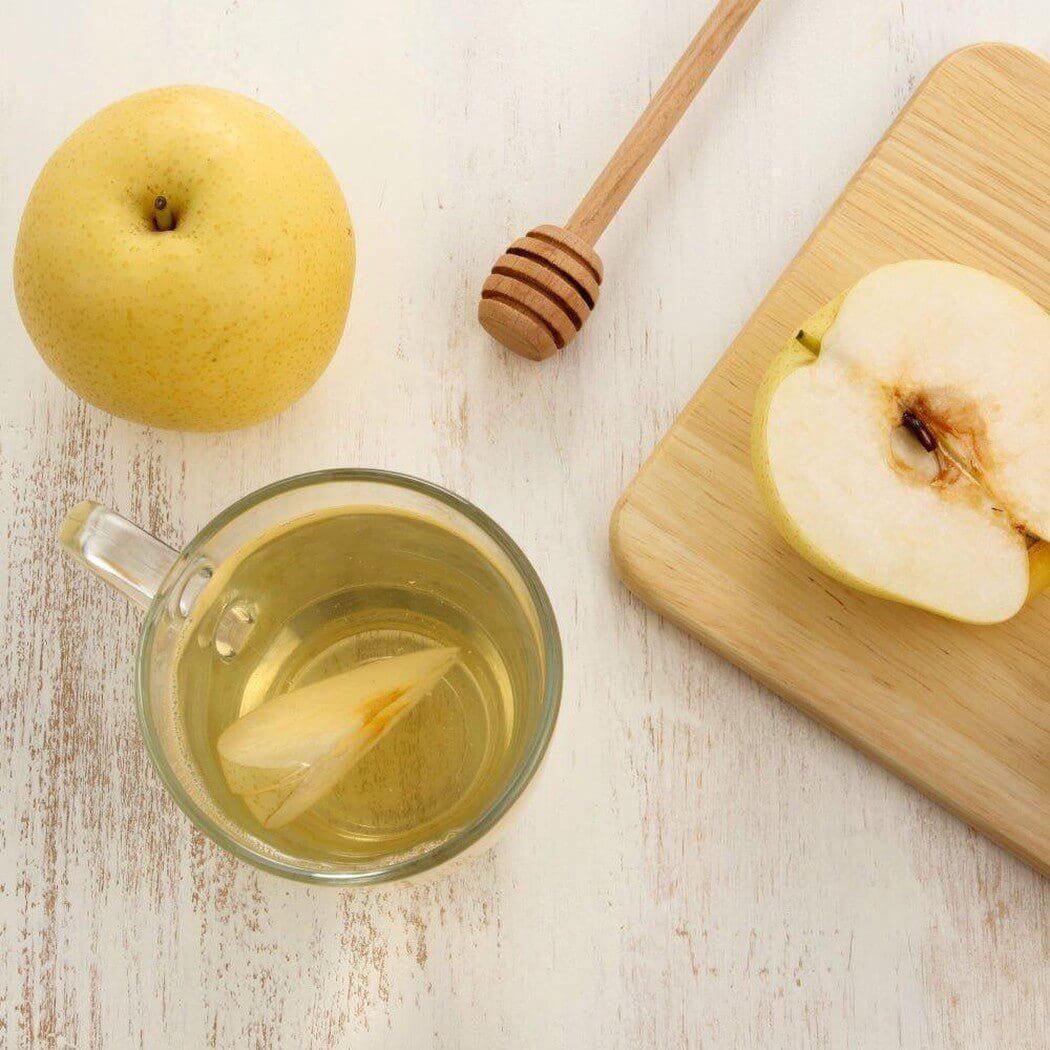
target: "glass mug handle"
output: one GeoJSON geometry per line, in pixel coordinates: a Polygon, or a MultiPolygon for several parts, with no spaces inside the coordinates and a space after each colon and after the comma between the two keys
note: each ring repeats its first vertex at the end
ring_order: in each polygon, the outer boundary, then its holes
{"type": "Polygon", "coordinates": [[[143,609],[148,609],[159,590],[163,581],[178,558],[178,552],[150,535],[128,520],[93,501],[83,501],[69,511],[60,527],[59,538],[62,548],[82,565],[143,609]]]}

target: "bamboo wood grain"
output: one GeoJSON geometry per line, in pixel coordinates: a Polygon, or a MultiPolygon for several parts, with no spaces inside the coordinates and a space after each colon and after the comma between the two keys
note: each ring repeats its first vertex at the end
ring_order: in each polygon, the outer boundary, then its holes
{"type": "Polygon", "coordinates": [[[1044,595],[1007,624],[972,627],[852,592],[804,563],[775,535],[752,481],[748,452],[750,417],[756,386],[770,358],[808,314],[874,267],[907,257],[942,257],[982,268],[1009,280],[1047,306],[1050,301],[1047,202],[1050,198],[1050,65],[1026,51],[1003,45],[981,45],[953,54],[933,71],[645,464],[615,510],[610,533],[615,560],[626,583],[645,600],[783,696],[864,750],[1043,872],[1050,872],[1050,601],[1044,595]]]}
{"type": "Polygon", "coordinates": [[[602,279],[602,264],[593,247],[739,32],[760,0],[720,0],[563,228],[547,223],[514,242],[496,262],[483,285],[478,310],[479,322],[498,342],[519,355],[535,360],[547,358],[570,343],[595,307],[602,279]]]}

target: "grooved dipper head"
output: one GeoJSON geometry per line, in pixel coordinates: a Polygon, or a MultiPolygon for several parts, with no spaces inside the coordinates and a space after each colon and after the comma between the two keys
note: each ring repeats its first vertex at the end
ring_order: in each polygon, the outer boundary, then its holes
{"type": "Polygon", "coordinates": [[[512,243],[497,261],[483,285],[478,311],[479,322],[501,344],[519,355],[535,360],[541,360],[564,348],[576,335],[596,303],[602,279],[602,263],[588,242],[565,228],[543,224],[512,243]]]}

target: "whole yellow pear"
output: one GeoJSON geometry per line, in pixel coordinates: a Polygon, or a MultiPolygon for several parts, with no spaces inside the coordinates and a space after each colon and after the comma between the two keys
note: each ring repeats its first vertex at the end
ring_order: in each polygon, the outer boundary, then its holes
{"type": "Polygon", "coordinates": [[[274,415],[302,395],[322,373],[338,345],[346,321],[354,270],[354,239],[346,203],[331,169],[306,138],[273,110],[238,94],[206,87],[178,86],[139,93],[105,108],[74,132],[49,160],[30,194],[18,235],[14,267],[15,290],[23,323],[50,369],[87,401],[118,416],[158,426],[194,430],[223,430],[248,425],[274,415]]]}

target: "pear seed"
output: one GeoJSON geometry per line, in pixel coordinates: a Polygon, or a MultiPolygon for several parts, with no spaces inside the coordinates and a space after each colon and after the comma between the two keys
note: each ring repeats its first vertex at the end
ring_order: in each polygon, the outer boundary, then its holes
{"type": "Polygon", "coordinates": [[[909,430],[927,452],[933,452],[937,447],[937,440],[924,423],[911,409],[905,409],[902,414],[901,421],[902,425],[909,430]]]}

